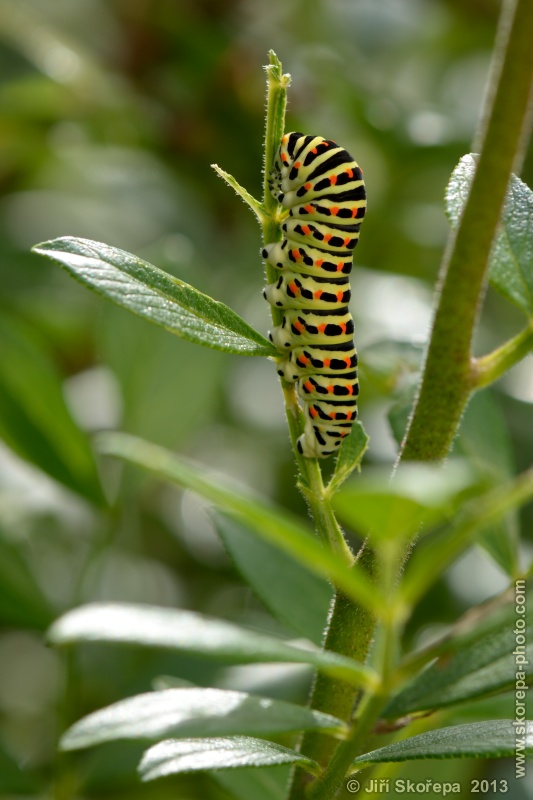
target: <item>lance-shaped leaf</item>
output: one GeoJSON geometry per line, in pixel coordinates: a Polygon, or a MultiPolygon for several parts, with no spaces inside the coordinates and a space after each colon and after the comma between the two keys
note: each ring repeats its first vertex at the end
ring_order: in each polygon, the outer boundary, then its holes
{"type": "Polygon", "coordinates": [[[318,645],[322,642],[329,607],[331,602],[333,590],[330,583],[309,570],[301,563],[267,541],[252,534],[249,529],[223,514],[214,514],[215,526],[230,556],[241,574],[263,602],[278,619],[291,626],[294,631],[318,645]]]}
{"type": "Polygon", "coordinates": [[[342,484],[360,464],[368,446],[369,438],[360,422],[357,421],[353,426],[349,436],[344,439],[339,450],[336,460],[334,473],[328,485],[328,490],[334,492],[338,490],[342,484]]]}
{"type": "Polygon", "coordinates": [[[31,775],[27,771],[23,771],[20,765],[14,757],[0,744],[0,796],[3,798],[19,796],[34,797],[39,794],[39,784],[35,777],[31,775]]]}
{"type": "Polygon", "coordinates": [[[95,241],[70,237],[63,237],[34,246],[34,251],[54,260],[85,285],[138,315],[190,341],[227,352],[256,356],[274,356],[278,353],[267,340],[227,306],[213,299],[167,273],[127,252],[95,241]]]}
{"type": "Polygon", "coordinates": [[[285,800],[287,793],[287,788],[291,772],[291,765],[282,765],[265,770],[250,768],[244,768],[237,770],[219,770],[211,773],[213,779],[223,787],[230,795],[235,800],[285,800]]]}
{"type": "Polygon", "coordinates": [[[352,769],[360,769],[373,763],[382,762],[396,762],[425,759],[476,758],[496,758],[514,755],[520,752],[527,754],[533,753],[533,722],[517,722],[513,720],[491,720],[444,728],[424,733],[378,749],[360,756],[353,762],[352,769]]]}
{"type": "Polygon", "coordinates": [[[447,567],[472,541],[478,532],[482,531],[486,526],[494,524],[512,509],[517,508],[533,498],[533,469],[529,469],[513,480],[488,492],[465,505],[449,528],[431,540],[422,542],[409,562],[401,588],[404,599],[407,603],[413,603],[426,592],[436,579],[447,567]]]}
{"type": "Polygon", "coordinates": [[[119,739],[158,739],[173,736],[182,738],[209,736],[229,736],[238,734],[259,735],[314,729],[319,729],[333,733],[343,732],[348,728],[343,722],[329,715],[287,702],[247,694],[243,692],[209,688],[178,688],[143,694],[121,701],[91,714],[73,725],[62,737],[61,745],[64,750],[77,749],[119,739]]]}
{"type": "Polygon", "coordinates": [[[383,713],[387,718],[398,717],[417,711],[438,709],[503,690],[515,685],[518,679],[522,683],[516,688],[525,692],[533,669],[533,620],[524,621],[525,628],[518,631],[527,641],[532,641],[529,645],[517,645],[516,614],[513,604],[499,610],[486,620],[478,621],[472,630],[443,642],[442,646],[438,648],[438,658],[390,702],[383,713]]]}
{"type": "Polygon", "coordinates": [[[94,603],[69,611],[53,624],[49,632],[49,640],[55,644],[92,641],[125,643],[176,650],[229,661],[235,663],[259,663],[278,662],[311,664],[321,670],[355,684],[375,687],[376,679],[372,670],[350,659],[331,652],[303,647],[243,628],[228,622],[208,617],[195,612],[151,606],[115,603],[94,603]]]}
{"type": "Polygon", "coordinates": [[[310,773],[318,774],[320,769],[317,763],[299,753],[271,742],[253,738],[240,736],[235,737],[176,740],[166,740],[155,745],[146,752],[139,766],[139,770],[142,780],[146,781],[170,775],[188,772],[246,767],[266,767],[284,764],[292,764],[300,766],[310,773]]]}
{"type": "Polygon", "coordinates": [[[251,532],[269,541],[296,558],[317,574],[329,578],[349,596],[378,615],[383,611],[386,605],[382,592],[357,565],[351,570],[340,557],[316,539],[312,530],[295,516],[251,493],[246,487],[209,472],[203,467],[166,450],[129,435],[120,433],[105,433],[98,436],[98,446],[102,452],[125,459],[198,494],[247,526],[251,532]]]}
{"type": "Polygon", "coordinates": [[[11,626],[34,628],[44,630],[50,625],[54,617],[53,611],[41,590],[25,559],[15,546],[9,542],[0,527],[0,624],[11,626]]]}
{"type": "Polygon", "coordinates": [[[75,423],[65,402],[62,383],[53,363],[35,332],[20,320],[4,315],[0,319],[0,436],[16,453],[42,470],[59,482],[100,506],[105,503],[88,438],[75,423]]]}
{"type": "Polygon", "coordinates": [[[410,463],[400,464],[392,483],[388,472],[379,469],[368,471],[357,481],[348,483],[332,501],[341,519],[364,535],[368,532],[377,539],[414,537],[422,524],[430,527],[445,520],[448,515],[452,514],[460,498],[460,493],[472,483],[475,477],[466,464],[457,460],[445,469],[426,464],[410,463]]]}
{"type": "MultiPolygon", "coordinates": [[[[502,217],[502,226],[495,239],[491,255],[489,270],[489,279],[494,286],[512,302],[519,306],[529,317],[533,316],[533,193],[530,188],[513,174],[510,180],[502,217]]],[[[452,174],[446,193],[446,209],[452,225],[456,225],[465,203],[476,168],[476,158],[472,153],[463,157],[452,174]]]]}

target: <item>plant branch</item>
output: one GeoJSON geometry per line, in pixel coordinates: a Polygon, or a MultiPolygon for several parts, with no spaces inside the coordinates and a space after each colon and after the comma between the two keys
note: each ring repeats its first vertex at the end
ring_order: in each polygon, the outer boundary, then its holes
{"type": "Polygon", "coordinates": [[[333,800],[343,783],[353,761],[362,751],[378,720],[381,712],[388,699],[390,680],[396,658],[396,654],[399,625],[390,619],[384,623],[381,631],[382,637],[380,659],[381,686],[373,693],[369,691],[365,696],[360,706],[359,713],[352,726],[350,736],[343,742],[338,745],[328,766],[324,773],[312,786],[308,794],[310,800],[333,800]]]}
{"type": "Polygon", "coordinates": [[[529,128],[531,89],[533,78],[533,8],[531,0],[505,0],[501,14],[491,74],[489,111],[482,121],[477,139],[481,144],[481,153],[471,189],[458,228],[451,234],[441,268],[433,329],[427,352],[421,385],[400,458],[419,460],[438,460],[445,457],[450,447],[472,390],[471,375],[471,343],[483,295],[488,261],[511,171],[518,172],[523,158],[525,138],[529,128]]]}
{"type": "MultiPolygon", "coordinates": [[[[324,485],[318,460],[301,456],[295,444],[303,431],[304,419],[297,397],[295,385],[281,380],[290,435],[299,474],[298,485],[305,497],[319,537],[332,549],[338,552],[353,569],[361,569],[361,564],[355,560],[331,507],[331,493],[324,485]]],[[[263,240],[265,244],[280,241],[282,237],[281,222],[286,213],[271,193],[268,183],[285,126],[286,96],[291,77],[283,75],[280,60],[271,51],[269,64],[266,68],[268,80],[263,193],[262,207],[266,214],[262,222],[263,240]]],[[[364,663],[374,627],[369,612],[356,604],[341,592],[337,592],[332,607],[324,644],[336,652],[346,654],[364,663]]],[[[341,680],[318,676],[309,703],[312,708],[326,710],[349,722],[358,692],[341,680]]],[[[314,752],[321,766],[327,764],[336,744],[330,736],[303,736],[301,753],[314,752]]],[[[298,769],[290,793],[292,800],[303,798],[310,776],[298,769]]],[[[279,277],[275,268],[266,262],[267,283],[272,283],[279,277]]],[[[282,322],[283,310],[272,307],[272,322],[277,325],[282,322]]]]}
{"type": "MultiPolygon", "coordinates": [[[[321,471],[317,459],[310,459],[303,456],[297,451],[296,442],[303,429],[303,415],[297,399],[295,385],[281,380],[291,441],[300,474],[299,485],[307,501],[314,520],[319,537],[344,558],[349,565],[353,565],[354,559],[334,515],[323,484],[321,471]]],[[[277,151],[284,131],[287,90],[290,83],[290,76],[282,74],[282,65],[274,52],[269,51],[270,62],[267,66],[267,113],[264,151],[265,155],[264,164],[263,197],[262,207],[265,211],[262,226],[264,244],[280,241],[281,237],[280,220],[281,216],[279,204],[270,191],[269,178],[274,165],[277,151]]],[[[274,267],[266,262],[267,282],[271,283],[277,280],[278,276],[274,267]]],[[[282,310],[272,307],[272,317],[274,324],[280,324],[283,314],[282,310]]]]}
{"type": "Polygon", "coordinates": [[[235,191],[251,209],[256,216],[260,224],[263,224],[266,212],[262,204],[258,201],[245,189],[239,184],[233,176],[223,170],[216,164],[211,164],[211,166],[214,170],[228,185],[232,187],[235,191]]]}
{"type": "Polygon", "coordinates": [[[533,349],[533,320],[530,320],[529,325],[517,335],[487,355],[478,358],[472,359],[471,366],[470,381],[472,390],[477,390],[487,386],[499,379],[504,373],[521,360],[533,349]]]}

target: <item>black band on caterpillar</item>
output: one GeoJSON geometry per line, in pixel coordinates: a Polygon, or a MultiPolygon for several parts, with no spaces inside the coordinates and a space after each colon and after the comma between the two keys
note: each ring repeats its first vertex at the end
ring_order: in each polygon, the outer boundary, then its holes
{"type": "Polygon", "coordinates": [[[298,451],[307,457],[326,457],[334,453],[350,430],[357,416],[357,356],[353,339],[353,320],[347,306],[351,294],[348,277],[352,266],[352,252],[358,241],[361,222],[366,212],[366,195],[361,169],[349,153],[331,140],[293,132],[283,136],[269,180],[270,191],[289,212],[282,226],[283,241],[264,245],[262,257],[282,272],[280,278],[265,287],[263,294],[271,305],[285,309],[282,323],[270,332],[270,339],[283,354],[278,360],[278,373],[289,382],[296,382],[306,421],[304,432],[298,441],[298,451]]]}

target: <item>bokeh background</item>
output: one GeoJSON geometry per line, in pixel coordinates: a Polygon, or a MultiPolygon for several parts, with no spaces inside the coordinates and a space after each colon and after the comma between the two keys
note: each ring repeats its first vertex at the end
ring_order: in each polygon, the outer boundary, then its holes
{"type": "MultiPolygon", "coordinates": [[[[499,8],[494,0],[135,0],[0,0],[0,413],[0,698],[0,797],[77,798],[230,798],[230,788],[207,775],[140,786],[133,772],[140,747],[115,745],[74,756],[56,756],[57,735],[74,719],[105,704],[151,687],[155,676],[167,673],[202,684],[252,689],[303,702],[310,676],[298,669],[231,668],[152,653],[91,647],[66,657],[43,645],[45,627],[65,609],[90,600],[122,600],[192,608],[266,630],[287,633],[239,577],[198,498],[108,464],[98,467],[114,512],[102,511],[90,466],[81,463],[75,485],[61,471],[61,462],[74,463],[73,442],[85,453],[86,434],[117,427],[173,448],[241,480],[296,511],[306,512],[296,491],[279,387],[272,365],[264,359],[230,356],[183,342],[93,295],[48,261],[29,253],[34,243],[66,234],[95,239],[131,251],[231,306],[264,333],[269,327],[268,309],[261,296],[260,235],[252,214],[209,167],[215,161],[258,197],[261,189],[265,62],[272,47],[292,75],[287,128],[334,138],[351,152],[365,169],[369,205],[353,274],[353,310],[362,365],[360,414],[371,440],[368,462],[391,462],[405,419],[403,398],[411,393],[431,317],[432,294],[447,230],[442,197],[450,173],[469,147],[480,111],[499,8]]],[[[526,359],[479,403],[464,428],[489,460],[492,434],[500,445],[496,477],[528,467],[533,449],[533,369],[526,359]]],[[[500,568],[478,549],[463,558],[428,598],[408,632],[415,643],[430,621],[444,624],[506,584],[500,568]]],[[[521,329],[519,313],[489,289],[476,344],[481,354],[521,329]]],[[[511,765],[467,762],[410,766],[405,775],[453,780],[511,775],[511,765]]],[[[487,706],[487,717],[509,715],[505,696],[487,706]]],[[[514,788],[514,798],[533,797],[533,780],[524,780],[514,788]]],[[[448,713],[450,723],[468,720],[471,708],[448,713]]],[[[533,162],[528,158],[523,177],[531,185],[533,162]]]]}

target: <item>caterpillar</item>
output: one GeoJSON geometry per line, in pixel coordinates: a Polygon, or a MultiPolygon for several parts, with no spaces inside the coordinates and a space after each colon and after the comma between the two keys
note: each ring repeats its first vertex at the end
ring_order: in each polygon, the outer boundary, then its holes
{"type": "Polygon", "coordinates": [[[277,371],[287,382],[296,382],[305,418],[304,432],[297,441],[298,452],[308,458],[324,458],[334,453],[350,430],[357,416],[358,377],[353,320],[348,307],[351,294],[349,276],[352,266],[352,252],[358,241],[361,223],[366,211],[366,193],[361,169],[349,153],[334,142],[320,137],[294,132],[283,135],[269,179],[270,192],[287,211],[282,226],[283,241],[264,245],[262,257],[281,272],[279,279],[264,288],[263,295],[270,305],[284,309],[282,322],[269,333],[270,340],[282,354],[277,360],[277,371]]]}

